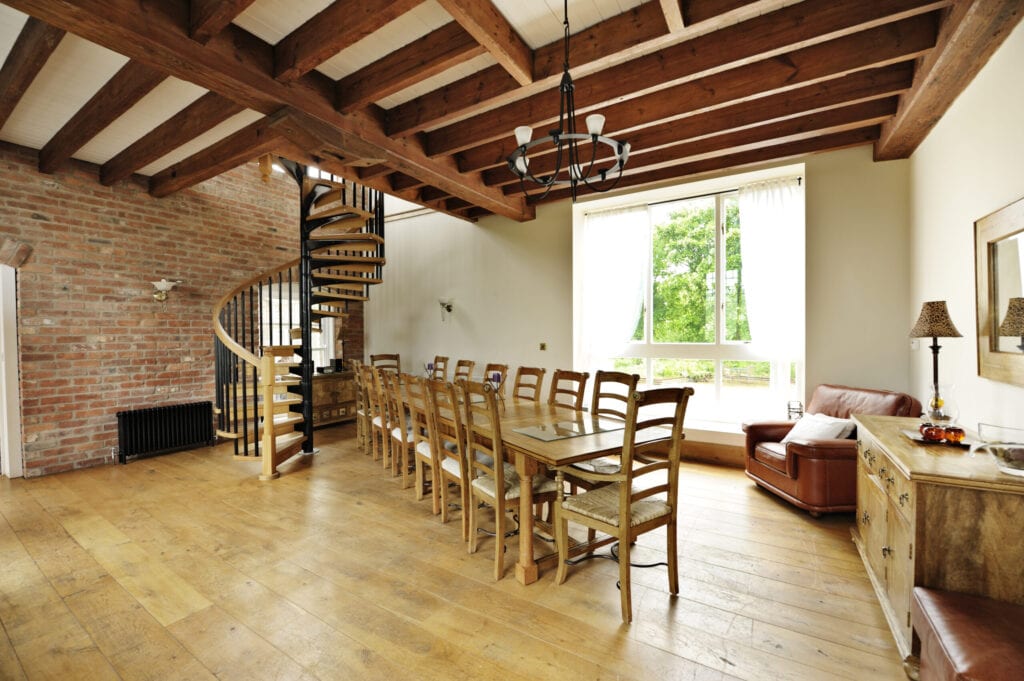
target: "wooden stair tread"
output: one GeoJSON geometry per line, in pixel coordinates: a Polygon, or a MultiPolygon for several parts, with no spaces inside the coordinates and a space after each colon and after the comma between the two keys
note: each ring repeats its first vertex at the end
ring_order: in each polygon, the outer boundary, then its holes
{"type": "MultiPolygon", "coordinates": [[[[275,443],[279,457],[286,449],[300,445],[304,442],[305,438],[303,433],[296,431],[275,436],[275,443]]],[[[252,443],[247,448],[246,452],[255,452],[256,448],[256,443],[252,443]]],[[[262,455],[262,446],[261,453],[262,455]]]]}
{"type": "Polygon", "coordinates": [[[314,287],[313,296],[329,293],[349,293],[353,291],[363,292],[365,285],[357,282],[337,282],[314,287]]]}
{"type": "Polygon", "coordinates": [[[359,217],[351,218],[340,218],[329,223],[313,229],[311,234],[322,234],[324,238],[331,238],[331,236],[343,236],[351,234],[362,233],[366,226],[367,219],[359,217]]]}
{"type": "Polygon", "coordinates": [[[277,357],[290,357],[294,355],[299,346],[289,345],[267,345],[262,348],[264,355],[271,355],[277,357]]]}
{"type": "Polygon", "coordinates": [[[324,280],[330,282],[347,282],[369,284],[377,284],[382,283],[382,279],[378,278],[358,276],[351,274],[341,274],[330,272],[318,272],[313,274],[314,281],[318,280],[324,280]]]}
{"type": "Polygon", "coordinates": [[[359,242],[363,241],[375,244],[384,244],[384,238],[377,234],[366,232],[346,232],[335,234],[330,234],[330,227],[325,227],[316,230],[308,236],[309,241],[319,241],[324,240],[350,242],[359,242]]]}
{"type": "Polygon", "coordinates": [[[318,309],[312,311],[314,314],[322,316],[328,316],[332,317],[345,318],[349,316],[349,313],[345,312],[340,312],[329,310],[318,309]]]}
{"type": "Polygon", "coordinates": [[[316,295],[322,298],[325,297],[330,298],[326,300],[316,300],[314,304],[321,305],[335,305],[342,304],[346,301],[354,300],[355,301],[364,301],[368,300],[368,297],[360,294],[344,293],[334,293],[329,295],[320,293],[316,295]]]}
{"type": "MultiPolygon", "coordinates": [[[[363,256],[324,254],[312,256],[314,263],[313,268],[333,267],[337,269],[356,269],[355,265],[361,267],[368,265],[374,266],[386,264],[384,258],[377,256],[363,256]]],[[[357,271],[374,271],[371,269],[360,269],[357,271]]]]}
{"type": "Polygon", "coordinates": [[[347,204],[338,203],[334,205],[324,205],[322,208],[316,209],[317,204],[314,204],[314,210],[311,210],[308,216],[308,220],[316,220],[333,217],[348,216],[352,219],[359,219],[365,222],[373,217],[373,213],[358,208],[347,204]]]}

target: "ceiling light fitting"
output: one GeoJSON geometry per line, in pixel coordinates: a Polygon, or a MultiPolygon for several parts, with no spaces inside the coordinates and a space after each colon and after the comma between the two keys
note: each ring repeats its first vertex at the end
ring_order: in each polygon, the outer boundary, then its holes
{"type": "Polygon", "coordinates": [[[599,192],[609,191],[618,183],[630,151],[630,145],[601,135],[606,117],[598,113],[586,116],[587,133],[577,132],[574,99],[574,87],[569,69],[569,47],[570,33],[568,17],[568,0],[564,1],[564,55],[563,74],[560,86],[560,104],[558,128],[550,131],[548,136],[531,141],[533,131],[530,126],[518,126],[514,130],[517,148],[508,158],[509,169],[520,179],[523,193],[527,193],[527,179],[545,188],[539,199],[545,198],[554,186],[569,186],[573,202],[577,197],[578,186],[582,182],[589,189],[599,192]],[[531,172],[528,152],[541,145],[551,145],[555,154],[554,171],[549,175],[538,176],[531,172]],[[605,168],[595,168],[601,148],[614,157],[614,164],[605,168]],[[586,142],[590,142],[588,154],[585,146],[586,142]],[[584,161],[583,156],[589,156],[589,161],[584,161]]]}

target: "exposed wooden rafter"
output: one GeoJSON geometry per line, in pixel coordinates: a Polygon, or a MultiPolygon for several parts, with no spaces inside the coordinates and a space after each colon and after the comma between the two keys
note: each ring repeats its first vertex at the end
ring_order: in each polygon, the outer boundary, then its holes
{"type": "Polygon", "coordinates": [[[189,30],[191,38],[201,43],[205,43],[224,29],[242,12],[256,0],[190,0],[189,25],[189,30]]]}
{"type": "Polygon", "coordinates": [[[66,33],[63,29],[56,28],[30,16],[0,70],[0,128],[1,130],[29,86],[66,33]]]}
{"type": "Polygon", "coordinates": [[[493,56],[500,66],[506,70],[520,85],[525,85],[533,81],[533,51],[499,11],[489,2],[465,2],[465,0],[437,0],[440,5],[488,52],[493,56]]]}

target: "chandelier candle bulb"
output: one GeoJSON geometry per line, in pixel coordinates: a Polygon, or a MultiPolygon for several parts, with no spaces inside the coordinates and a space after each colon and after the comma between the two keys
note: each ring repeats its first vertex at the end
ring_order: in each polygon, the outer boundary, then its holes
{"type": "Polygon", "coordinates": [[[515,137],[518,145],[523,146],[531,141],[533,132],[532,128],[528,126],[517,126],[514,131],[515,137]]]}
{"type": "Polygon", "coordinates": [[[605,116],[600,114],[591,114],[586,117],[586,122],[588,133],[594,136],[600,136],[602,133],[605,120],[605,116]]]}

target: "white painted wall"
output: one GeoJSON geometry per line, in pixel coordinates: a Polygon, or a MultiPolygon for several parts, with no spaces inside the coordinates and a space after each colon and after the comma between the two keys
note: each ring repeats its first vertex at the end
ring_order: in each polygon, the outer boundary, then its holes
{"type": "MultiPolygon", "coordinates": [[[[486,218],[476,225],[435,214],[391,222],[386,226],[387,254],[384,283],[373,288],[365,310],[366,352],[400,352],[406,369],[419,371],[436,354],[487,361],[566,368],[572,365],[572,292],[571,203],[539,206],[537,220],[522,224],[498,217],[486,218]],[[442,322],[438,298],[454,298],[454,311],[449,321],[442,322]],[[540,341],[548,342],[548,352],[538,351],[540,341]]],[[[806,163],[808,310],[806,386],[827,382],[903,390],[909,388],[908,258],[908,162],[873,164],[869,146],[795,160],[806,163]]]]}
{"type": "Polygon", "coordinates": [[[0,474],[8,478],[23,477],[23,456],[21,432],[19,374],[18,360],[16,302],[16,274],[14,269],[6,265],[0,265],[0,474]]]}
{"type": "MultiPolygon", "coordinates": [[[[1024,23],[1013,32],[911,157],[911,218],[910,303],[904,323],[912,324],[924,300],[947,300],[951,318],[964,338],[940,339],[940,383],[954,383],[954,398],[960,407],[960,421],[973,428],[979,421],[1024,427],[1024,389],[977,376],[977,343],[975,301],[974,231],[975,221],[1024,196],[1024,127],[1020,113],[1024,108],[1024,23]]],[[[912,358],[912,384],[917,395],[926,395],[932,379],[931,354],[924,343],[912,358]]]]}
{"type": "Polygon", "coordinates": [[[404,371],[418,372],[437,354],[450,356],[450,373],[457,358],[476,360],[478,374],[487,362],[508,363],[513,372],[518,365],[541,366],[550,370],[572,366],[572,294],[571,203],[540,206],[535,221],[520,223],[493,216],[474,224],[436,213],[386,224],[386,259],[382,284],[373,287],[364,313],[366,355],[382,352],[400,352],[404,371]],[[439,298],[452,299],[454,309],[446,321],[442,321],[439,298]],[[540,342],[547,343],[547,351],[539,351],[540,342]]]}

